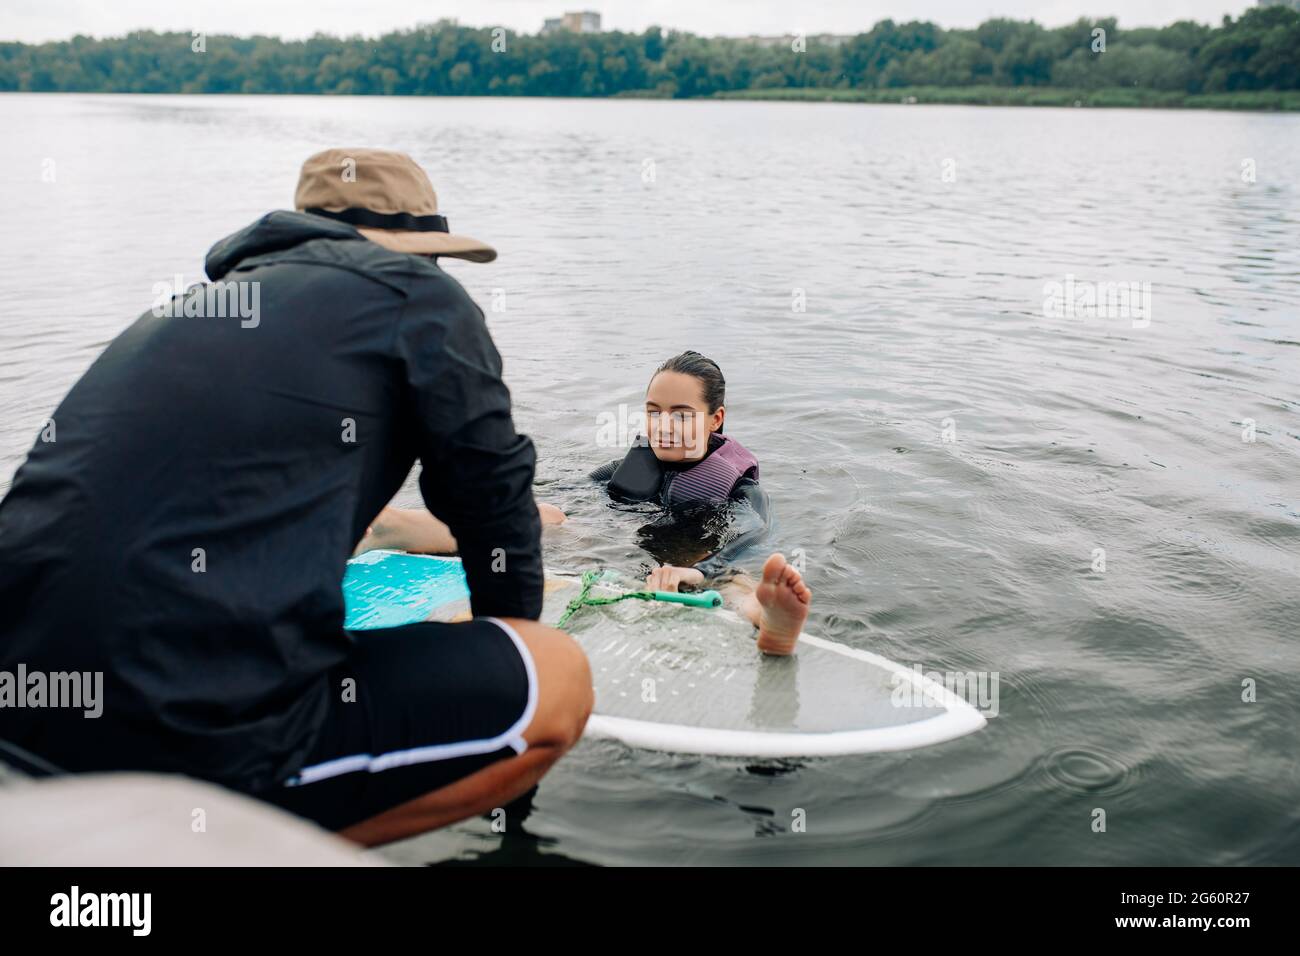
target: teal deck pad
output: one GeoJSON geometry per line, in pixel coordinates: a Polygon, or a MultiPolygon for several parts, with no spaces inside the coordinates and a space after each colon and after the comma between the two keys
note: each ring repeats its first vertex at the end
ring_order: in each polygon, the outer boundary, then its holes
{"type": "Polygon", "coordinates": [[[359,630],[395,627],[426,620],[436,609],[452,602],[469,600],[469,591],[461,563],[456,559],[432,559],[428,556],[372,550],[348,562],[343,584],[346,613],[344,627],[359,630]]]}

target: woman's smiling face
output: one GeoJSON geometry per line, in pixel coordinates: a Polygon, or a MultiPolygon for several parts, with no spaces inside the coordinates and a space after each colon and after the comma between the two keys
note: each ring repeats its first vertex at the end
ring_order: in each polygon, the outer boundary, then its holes
{"type": "Polygon", "coordinates": [[[661,371],[654,376],[647,391],[645,403],[647,436],[654,454],[660,461],[673,462],[697,460],[703,457],[708,447],[708,436],[722,426],[726,414],[723,406],[711,411],[704,399],[702,383],[693,376],[673,371],[661,371]]]}

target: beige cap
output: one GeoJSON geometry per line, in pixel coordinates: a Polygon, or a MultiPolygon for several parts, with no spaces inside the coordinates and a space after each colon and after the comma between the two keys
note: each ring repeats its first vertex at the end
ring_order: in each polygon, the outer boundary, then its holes
{"type": "Polygon", "coordinates": [[[365,148],[332,148],[316,154],[304,161],[295,195],[295,209],[322,215],[353,224],[363,236],[393,251],[424,255],[442,255],[486,263],[497,258],[495,249],[478,239],[449,233],[446,219],[438,213],[437,195],[426,173],[409,155],[399,152],[365,148]]]}

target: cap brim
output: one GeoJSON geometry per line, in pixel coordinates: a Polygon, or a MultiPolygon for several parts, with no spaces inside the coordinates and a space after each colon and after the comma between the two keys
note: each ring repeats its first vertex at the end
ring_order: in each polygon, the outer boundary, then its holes
{"type": "Polygon", "coordinates": [[[393,251],[412,254],[449,256],[475,262],[489,262],[495,260],[498,252],[490,245],[467,236],[438,232],[404,231],[357,227],[358,232],[372,241],[393,251]]]}

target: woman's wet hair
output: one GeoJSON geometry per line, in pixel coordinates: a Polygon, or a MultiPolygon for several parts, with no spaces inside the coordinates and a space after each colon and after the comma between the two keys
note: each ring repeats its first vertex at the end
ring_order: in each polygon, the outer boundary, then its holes
{"type": "MultiPolygon", "coordinates": [[[[697,352],[689,350],[667,360],[656,370],[655,375],[665,371],[679,373],[696,378],[701,384],[703,397],[710,413],[714,412],[725,403],[725,379],[717,363],[697,352]]],[[[723,431],[721,426],[718,431],[723,431]]]]}

